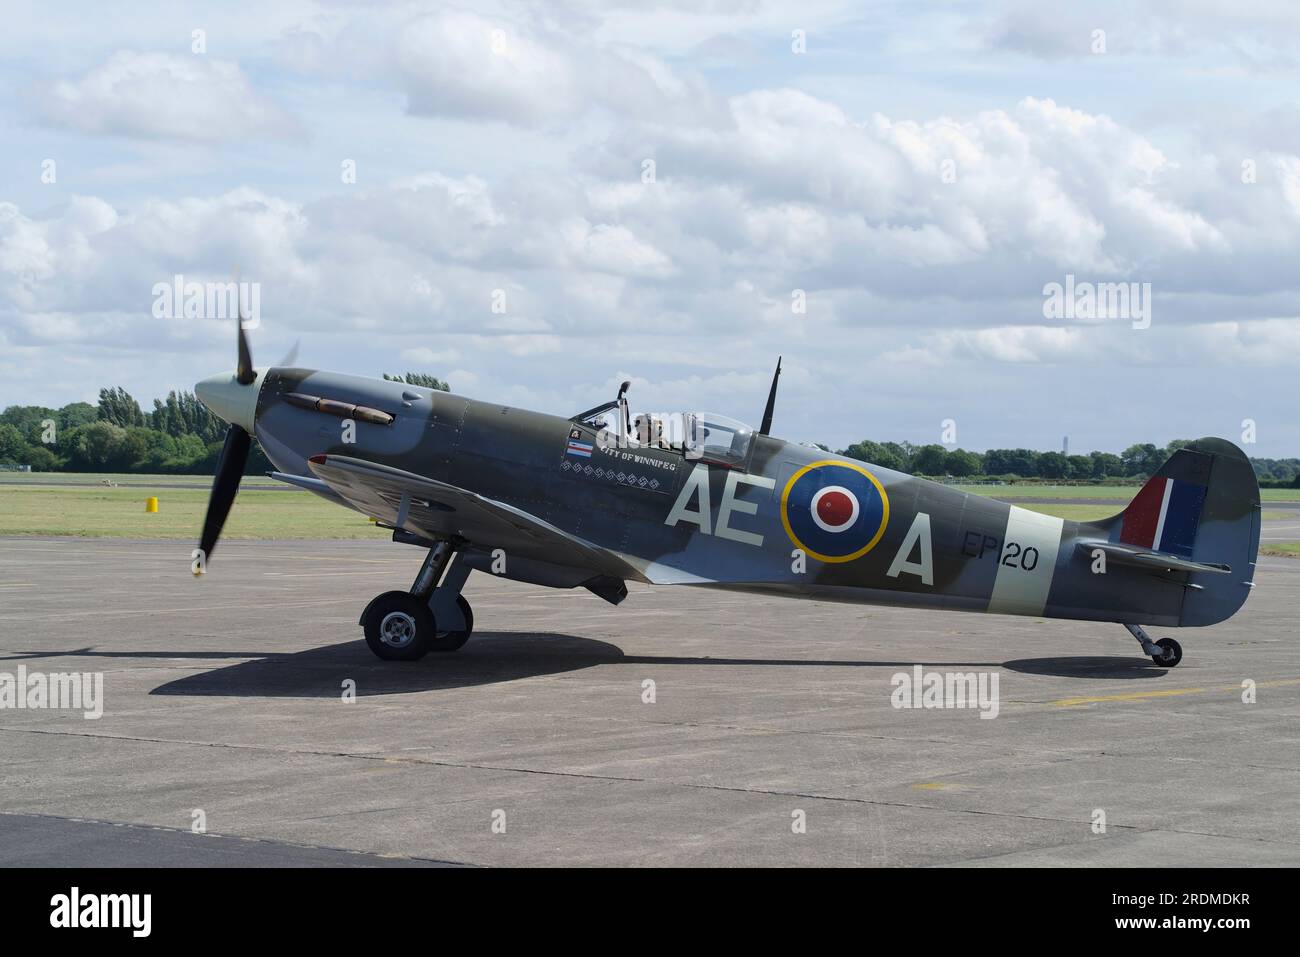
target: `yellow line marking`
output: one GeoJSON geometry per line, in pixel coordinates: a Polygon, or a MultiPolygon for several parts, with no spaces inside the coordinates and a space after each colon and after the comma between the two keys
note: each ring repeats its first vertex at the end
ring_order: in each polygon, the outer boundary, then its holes
{"type": "Polygon", "coordinates": [[[1051,704],[1060,707],[1069,707],[1078,705],[1111,701],[1136,701],[1157,698],[1199,693],[1206,692],[1207,688],[1185,688],[1104,696],[1078,697],[1062,699],[1051,702],[1051,704]]]}
{"type": "Polygon", "coordinates": [[[927,790],[943,790],[955,788],[956,785],[940,782],[924,782],[911,785],[914,789],[927,790]]]}
{"type": "MultiPolygon", "coordinates": [[[[1086,704],[1116,701],[1137,701],[1210,692],[1238,692],[1242,690],[1241,684],[1213,688],[1192,688],[1172,689],[1101,696],[1077,697],[1060,699],[1048,703],[1057,707],[1072,707],[1086,704]]],[[[1300,678],[1256,682],[1255,688],[1281,687],[1300,684],[1300,678]]]]}
{"type": "Polygon", "coordinates": [[[298,573],[264,572],[262,577],[283,578],[301,578],[322,579],[332,577],[355,577],[360,573],[354,569],[344,571],[329,571],[298,573]]]}

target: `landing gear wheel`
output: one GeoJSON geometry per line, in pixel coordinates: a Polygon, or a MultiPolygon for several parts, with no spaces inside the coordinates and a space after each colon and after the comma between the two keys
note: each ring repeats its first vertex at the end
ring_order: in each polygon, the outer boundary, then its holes
{"type": "Polygon", "coordinates": [[[1159,656],[1151,656],[1154,663],[1160,667],[1171,668],[1177,665],[1182,659],[1182,650],[1180,644],[1172,638],[1162,638],[1155,643],[1164,652],[1159,656]]]}
{"type": "Polygon", "coordinates": [[[454,631],[438,631],[432,642],[428,645],[428,650],[432,652],[452,652],[460,649],[470,639],[473,629],[473,614],[470,604],[462,595],[458,595],[456,600],[459,608],[464,618],[466,627],[462,630],[454,631]]]}
{"type": "Polygon", "coordinates": [[[366,641],[371,651],[381,659],[410,661],[422,658],[430,649],[436,635],[436,623],[432,612],[426,603],[404,591],[391,591],[380,595],[370,603],[366,611],[363,624],[366,641]]]}

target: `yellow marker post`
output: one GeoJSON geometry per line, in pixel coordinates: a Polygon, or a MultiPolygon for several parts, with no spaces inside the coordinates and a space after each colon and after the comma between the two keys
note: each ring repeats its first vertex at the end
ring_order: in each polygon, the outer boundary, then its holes
{"type": "Polygon", "coordinates": [[[145,509],[146,513],[158,513],[158,497],[148,497],[146,500],[145,509]]]}

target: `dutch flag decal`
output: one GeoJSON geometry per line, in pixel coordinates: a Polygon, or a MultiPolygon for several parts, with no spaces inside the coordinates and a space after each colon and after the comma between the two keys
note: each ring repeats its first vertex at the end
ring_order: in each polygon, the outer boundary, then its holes
{"type": "Polygon", "coordinates": [[[1157,475],[1146,484],[1125,510],[1120,538],[1121,542],[1191,559],[1198,524],[1207,491],[1206,486],[1157,475]]]}

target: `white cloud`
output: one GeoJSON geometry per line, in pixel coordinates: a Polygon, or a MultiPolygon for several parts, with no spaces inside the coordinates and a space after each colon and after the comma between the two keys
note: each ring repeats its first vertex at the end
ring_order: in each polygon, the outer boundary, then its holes
{"type": "Polygon", "coordinates": [[[571,120],[594,106],[642,112],[705,115],[712,98],[704,84],[680,75],[661,60],[646,51],[608,43],[534,19],[507,15],[486,16],[465,11],[445,10],[402,24],[396,41],[395,64],[409,99],[409,111],[418,115],[501,121],[528,127],[571,120]]]}
{"type": "Polygon", "coordinates": [[[401,353],[402,358],[411,362],[432,366],[444,367],[461,359],[461,353],[456,349],[440,350],[435,350],[425,347],[403,349],[401,353]]]}
{"type": "Polygon", "coordinates": [[[981,30],[990,48],[1051,59],[1095,57],[1093,32],[1100,29],[1105,35],[1105,55],[1159,57],[1175,60],[1195,57],[1205,64],[1218,56],[1255,70],[1294,68],[1294,47],[1289,40],[1300,27],[1300,10],[1286,0],[1256,0],[1245,11],[1211,0],[1097,0],[1085,5],[1047,5],[1029,0],[1012,0],[993,5],[981,30]]]}
{"type": "MultiPolygon", "coordinates": [[[[493,333],[508,355],[554,353],[567,338],[641,327],[706,339],[745,334],[756,323],[797,340],[817,330],[891,326],[912,339],[893,343],[895,356],[978,356],[995,362],[1051,362],[1082,345],[1074,329],[1033,330],[1044,284],[1074,272],[1081,279],[1150,281],[1165,300],[1196,289],[1204,262],[1300,247],[1300,221],[1275,216],[1295,201],[1295,167],[1279,161],[1280,177],[1254,187],[1247,204],[1201,210],[1194,205],[1216,169],[1195,154],[1182,164],[1112,120],[1030,97],[1009,110],[924,121],[897,121],[878,115],[857,121],[835,106],[792,90],[733,97],[729,125],[660,127],[661,179],[646,184],[628,170],[611,177],[603,157],[571,176],[457,177],[434,171],[304,204],[245,188],[216,196],[150,201],[121,212],[100,200],[80,199],[53,220],[33,219],[11,206],[0,212],[0,270],[16,303],[70,311],[141,308],[141,291],[177,273],[222,279],[236,266],[261,284],[269,321],[379,332],[493,333]],[[808,296],[807,318],[792,320],[791,294],[799,288],[808,296]],[[1274,207],[1266,239],[1253,235],[1249,224],[1274,207]],[[497,289],[507,292],[508,314],[490,311],[497,289]],[[925,345],[916,335],[945,327],[950,331],[925,345]],[[948,158],[957,160],[952,182],[942,175],[948,158]]],[[[1268,267],[1218,305],[1163,319],[1175,325],[1278,315],[1277,275],[1268,267]]]]}
{"type": "Polygon", "coordinates": [[[214,323],[158,322],[148,314],[151,285],[175,275],[224,281],[235,267],[263,287],[263,326],[254,337],[259,362],[303,336],[305,363],[375,374],[404,364],[450,378],[458,389],[539,408],[573,411],[598,402],[613,369],[633,371],[652,405],[702,405],[751,419],[761,405],[776,353],[787,355],[777,428],[836,444],[871,434],[913,438],[956,409],[1018,435],[1039,424],[1059,442],[1062,368],[1118,396],[1135,377],[1175,398],[1159,415],[1215,415],[1233,402],[1289,409],[1300,300],[1300,143],[1287,133],[1282,43],[1294,15],[1272,2],[1243,24],[1205,4],[1107,4],[1108,58],[1058,57],[1083,22],[994,3],[993,12],[811,3],[611,4],[562,2],[543,8],[502,0],[434,13],[408,2],[352,5],[302,0],[267,17],[237,8],[208,23],[214,56],[123,52],[121,47],[188,35],[173,22],[74,29],[76,44],[53,58],[48,23],[26,25],[32,58],[9,70],[39,74],[53,61],[67,78],[39,85],[37,135],[0,111],[6,143],[0,178],[0,379],[55,400],[88,369],[149,394],[164,375],[178,386],[230,363],[229,329],[214,323]],[[1126,322],[1045,325],[1041,289],[1071,272],[1081,281],[1152,281],[1157,301],[1152,330],[1132,331],[1126,322]],[[59,184],[31,183],[44,157],[59,158],[59,184]],[[342,158],[358,159],[358,184],[339,183],[342,158]],[[808,54],[789,52],[793,28],[807,29],[808,54]],[[1242,158],[1257,160],[1258,183],[1240,181],[1242,158]],[[807,314],[791,311],[793,289],[807,294],[807,314]],[[496,289],[509,297],[505,316],[491,311],[496,289]],[[656,161],[656,182],[641,182],[643,160],[656,161]],[[1022,34],[997,38],[997,22],[1022,34]]]}
{"type": "MultiPolygon", "coordinates": [[[[1033,98],[1023,99],[1012,112],[986,111],[963,120],[897,121],[878,115],[856,122],[834,106],[795,90],[750,93],[731,100],[732,124],[722,128],[656,128],[659,174],[666,183],[683,182],[698,190],[711,186],[717,199],[733,194],[738,184],[750,234],[770,236],[776,244],[809,251],[808,264],[826,263],[852,252],[915,266],[944,265],[1000,258],[1037,259],[1063,269],[1121,274],[1176,253],[1221,252],[1228,244],[1224,235],[1191,205],[1202,182],[1188,183],[1155,145],[1110,119],[1033,98]]],[[[624,139],[651,138],[648,130],[624,139]]],[[[613,170],[608,156],[600,169],[613,170]]],[[[620,142],[609,150],[627,151],[620,142]]]]}
{"type": "Polygon", "coordinates": [[[562,235],[568,252],[576,263],[594,270],[619,275],[634,275],[664,277],[673,272],[670,260],[664,253],[638,238],[626,226],[604,223],[593,225],[585,219],[573,218],[563,224],[562,235]]]}
{"type": "Polygon", "coordinates": [[[56,284],[66,287],[83,282],[95,270],[102,257],[96,250],[96,238],[119,224],[118,214],[109,204],[97,198],[73,196],[60,217],[32,220],[12,204],[0,202],[0,282],[6,297],[20,310],[41,309],[44,289],[56,284]]]}
{"type": "Polygon", "coordinates": [[[256,92],[239,64],[203,55],[181,55],[121,50],[77,79],[62,79],[39,86],[37,92],[44,120],[88,133],[208,143],[231,141],[246,136],[277,137],[300,135],[297,123],[270,100],[256,92]]]}
{"type": "Polygon", "coordinates": [[[550,116],[563,116],[580,108],[578,80],[567,59],[525,33],[507,27],[505,21],[491,21],[469,13],[448,11],[410,22],[398,41],[397,63],[406,84],[412,112],[436,115],[497,118],[515,122],[536,123],[550,116]]]}
{"type": "Polygon", "coordinates": [[[1290,366],[1300,361],[1300,317],[1224,321],[1190,326],[1156,322],[1150,328],[1134,329],[1126,320],[1097,325],[1035,325],[990,327],[971,330],[949,330],[923,335],[919,343],[888,353],[888,360],[933,366],[961,362],[982,362],[1084,366],[1157,366],[1171,369],[1192,366],[1229,368],[1290,366]]]}

